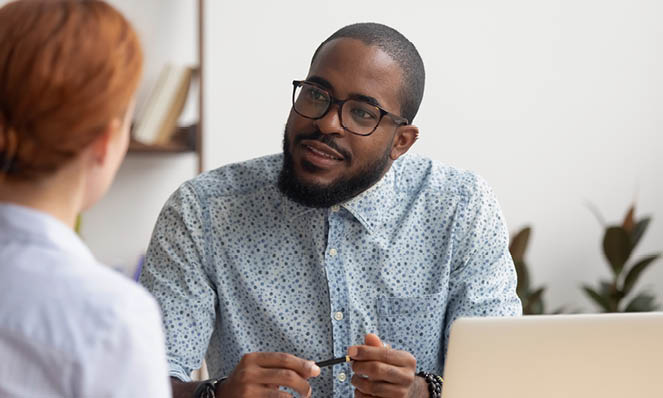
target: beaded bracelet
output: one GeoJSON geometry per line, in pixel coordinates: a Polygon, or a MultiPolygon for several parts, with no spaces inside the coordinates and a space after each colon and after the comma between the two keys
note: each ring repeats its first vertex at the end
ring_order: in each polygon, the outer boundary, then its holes
{"type": "Polygon", "coordinates": [[[443,380],[441,376],[421,371],[416,375],[424,378],[428,386],[428,390],[431,398],[441,398],[443,382],[443,380]]]}

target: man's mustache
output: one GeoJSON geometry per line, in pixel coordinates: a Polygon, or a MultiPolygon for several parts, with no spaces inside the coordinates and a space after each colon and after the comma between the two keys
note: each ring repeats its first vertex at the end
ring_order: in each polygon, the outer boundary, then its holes
{"type": "Polygon", "coordinates": [[[294,137],[294,144],[298,144],[303,140],[315,140],[323,143],[335,150],[342,155],[345,161],[349,161],[351,159],[351,155],[347,151],[340,147],[330,135],[321,133],[318,129],[316,131],[309,133],[302,133],[294,137]]]}

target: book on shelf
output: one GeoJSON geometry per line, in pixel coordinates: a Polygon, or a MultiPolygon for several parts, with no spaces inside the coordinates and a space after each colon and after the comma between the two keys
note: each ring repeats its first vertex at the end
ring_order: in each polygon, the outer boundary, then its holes
{"type": "Polygon", "coordinates": [[[170,141],[177,128],[177,122],[186,102],[191,84],[193,67],[166,64],[162,70],[154,88],[148,98],[142,113],[136,122],[132,135],[135,140],[147,145],[165,145],[170,141]]]}

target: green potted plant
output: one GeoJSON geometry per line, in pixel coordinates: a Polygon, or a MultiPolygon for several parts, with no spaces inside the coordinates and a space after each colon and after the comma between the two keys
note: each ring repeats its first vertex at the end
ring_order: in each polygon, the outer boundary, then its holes
{"type": "MultiPolygon", "coordinates": [[[[545,314],[545,304],[543,298],[543,294],[546,288],[545,286],[540,286],[535,288],[531,286],[530,273],[524,257],[528,246],[531,233],[531,227],[527,226],[516,233],[511,239],[509,250],[514,263],[517,275],[517,294],[521,301],[523,308],[523,314],[530,315],[545,314]]],[[[559,308],[552,313],[561,313],[563,309],[559,308]]]]}
{"type": "MultiPolygon", "coordinates": [[[[586,284],[582,286],[583,290],[596,305],[604,312],[639,312],[656,311],[658,307],[655,302],[655,295],[645,291],[636,294],[633,289],[644,271],[648,268],[660,257],[662,253],[656,253],[638,257],[631,263],[635,249],[646,231],[651,221],[651,217],[644,217],[640,219],[635,219],[635,208],[633,204],[627,212],[621,225],[604,225],[605,230],[603,238],[603,251],[611,270],[612,276],[610,280],[600,280],[598,287],[592,287],[586,284]]],[[[597,215],[601,222],[601,217],[597,215]]]]}

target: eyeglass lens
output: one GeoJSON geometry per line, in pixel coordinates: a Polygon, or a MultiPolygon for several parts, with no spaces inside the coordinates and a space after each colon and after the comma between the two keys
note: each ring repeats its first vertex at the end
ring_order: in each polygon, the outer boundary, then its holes
{"type": "MultiPolygon", "coordinates": [[[[379,108],[365,102],[353,99],[349,99],[341,104],[341,122],[344,128],[356,134],[370,134],[376,127],[380,120],[380,112],[379,108]]],[[[303,116],[314,119],[318,119],[325,115],[331,105],[331,95],[325,90],[314,85],[303,82],[295,89],[294,100],[294,105],[296,112],[303,116]]]]}

